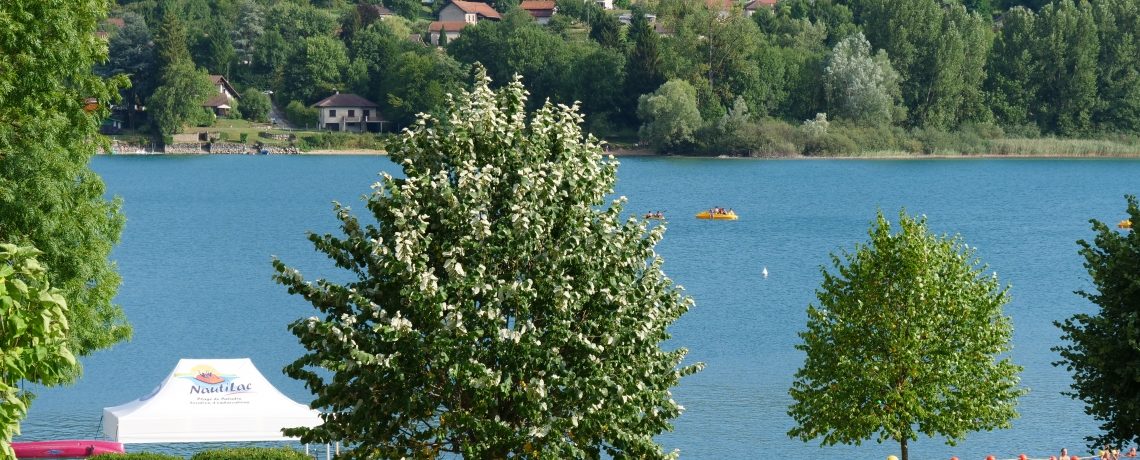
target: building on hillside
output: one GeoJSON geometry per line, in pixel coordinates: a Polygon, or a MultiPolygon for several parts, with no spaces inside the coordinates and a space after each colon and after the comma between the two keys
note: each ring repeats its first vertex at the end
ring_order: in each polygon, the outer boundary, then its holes
{"type": "Polygon", "coordinates": [[[520,3],[520,8],[531,14],[539,24],[548,24],[552,16],[558,11],[554,1],[537,1],[525,0],[520,3]]]}
{"type": "Polygon", "coordinates": [[[200,106],[210,108],[218,117],[225,117],[232,107],[231,102],[240,98],[236,90],[233,88],[225,77],[220,75],[210,75],[209,78],[218,90],[218,94],[213,96],[200,106]]]}
{"type": "Polygon", "coordinates": [[[445,22],[465,22],[474,24],[481,20],[501,20],[501,15],[488,4],[479,2],[471,2],[458,0],[454,0],[439,10],[438,21],[445,22]]]}
{"type": "Polygon", "coordinates": [[[383,128],[383,119],[378,110],[378,105],[356,94],[345,94],[337,93],[310,106],[319,110],[319,128],[336,131],[363,132],[381,132],[383,128]]]}
{"type": "Polygon", "coordinates": [[[370,12],[380,19],[386,19],[395,15],[392,11],[385,7],[378,4],[374,5],[361,3],[358,8],[366,9],[370,9],[370,12]]]}
{"type": "Polygon", "coordinates": [[[454,0],[439,10],[438,21],[429,24],[430,44],[440,46],[440,31],[445,30],[448,41],[459,37],[459,31],[466,26],[475,24],[482,20],[490,20],[497,21],[501,19],[501,15],[486,3],[454,0]]]}
{"type": "Polygon", "coordinates": [[[606,10],[610,10],[614,9],[612,0],[595,0],[596,5],[606,10]]]}
{"type": "Polygon", "coordinates": [[[437,21],[429,24],[430,41],[432,45],[439,46],[441,45],[440,37],[441,33],[445,33],[447,38],[448,43],[459,37],[460,30],[473,24],[461,21],[437,21]]]}
{"type": "Polygon", "coordinates": [[[744,13],[745,17],[750,17],[757,11],[763,8],[764,9],[774,10],[778,1],[775,0],[752,0],[744,8],[744,13]]]}
{"type": "MultiPolygon", "coordinates": [[[[626,13],[618,16],[619,21],[623,24],[630,25],[632,22],[632,14],[626,13]]],[[[656,15],[652,14],[645,14],[645,17],[650,25],[655,24],[656,20],[656,15]]]]}

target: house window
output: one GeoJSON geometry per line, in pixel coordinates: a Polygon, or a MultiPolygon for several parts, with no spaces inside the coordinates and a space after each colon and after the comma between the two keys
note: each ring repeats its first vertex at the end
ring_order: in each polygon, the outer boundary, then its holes
{"type": "Polygon", "coordinates": [[[347,116],[350,117],[354,117],[355,115],[355,111],[353,110],[348,110],[348,112],[347,116]]]}
{"type": "Polygon", "coordinates": [[[335,117],[336,115],[336,110],[329,110],[329,117],[335,117]]]}
{"type": "Polygon", "coordinates": [[[370,110],[366,109],[364,109],[363,112],[363,116],[366,117],[370,117],[370,110]]]}

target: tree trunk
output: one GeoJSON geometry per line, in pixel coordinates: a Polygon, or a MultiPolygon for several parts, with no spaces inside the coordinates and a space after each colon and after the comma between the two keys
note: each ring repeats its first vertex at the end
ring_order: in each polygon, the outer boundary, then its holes
{"type": "Polygon", "coordinates": [[[908,453],[907,438],[903,437],[900,441],[900,446],[901,450],[900,455],[900,460],[908,460],[908,453]]]}

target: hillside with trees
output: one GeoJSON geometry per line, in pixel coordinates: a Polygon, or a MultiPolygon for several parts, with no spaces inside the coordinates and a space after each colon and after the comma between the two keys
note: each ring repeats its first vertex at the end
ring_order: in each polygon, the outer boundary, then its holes
{"type": "MultiPolygon", "coordinates": [[[[125,101],[147,105],[148,119],[128,122],[157,134],[175,133],[184,124],[208,125],[213,119],[193,109],[205,96],[198,91],[206,75],[224,75],[242,95],[253,89],[273,91],[274,102],[300,125],[316,123],[312,104],[337,92],[356,93],[380,105],[380,112],[397,126],[408,126],[419,112],[436,113],[450,95],[471,87],[472,65],[481,63],[495,82],[508,82],[520,74],[529,89],[531,110],[548,101],[570,105],[578,102],[585,115],[585,129],[600,136],[646,142],[662,153],[769,156],[848,154],[867,151],[993,153],[1115,153],[1140,151],[1140,6],[1129,0],[990,2],[983,0],[781,0],[772,7],[749,7],[731,0],[646,0],[609,10],[576,0],[557,0],[558,12],[544,25],[509,0],[493,4],[503,19],[478,21],[441,47],[428,45],[429,24],[447,0],[419,4],[405,0],[301,0],[121,0],[111,15],[122,19],[122,27],[108,25],[110,60],[98,69],[105,76],[129,74],[133,86],[122,91],[125,101]]],[[[230,117],[248,115],[239,106],[230,117]]]]}

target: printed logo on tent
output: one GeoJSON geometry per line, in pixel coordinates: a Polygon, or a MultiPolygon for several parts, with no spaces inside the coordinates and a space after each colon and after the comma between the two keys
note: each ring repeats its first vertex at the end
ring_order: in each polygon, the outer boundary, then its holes
{"type": "Polygon", "coordinates": [[[241,376],[234,374],[222,374],[213,367],[203,364],[192,367],[189,374],[175,374],[180,377],[188,379],[194,384],[190,387],[190,394],[211,395],[229,395],[252,392],[252,383],[235,383],[241,376]]]}

